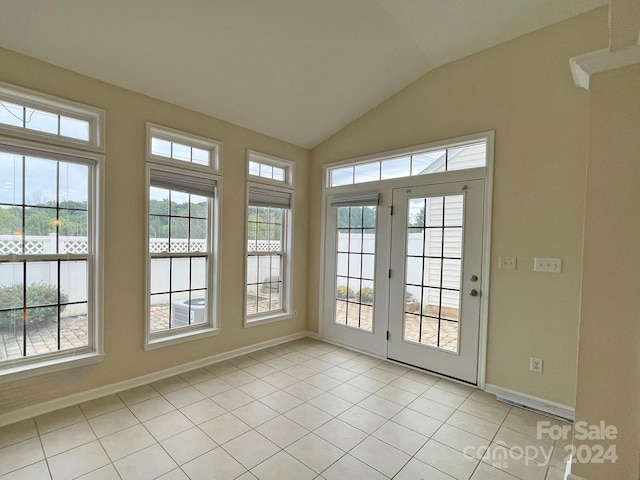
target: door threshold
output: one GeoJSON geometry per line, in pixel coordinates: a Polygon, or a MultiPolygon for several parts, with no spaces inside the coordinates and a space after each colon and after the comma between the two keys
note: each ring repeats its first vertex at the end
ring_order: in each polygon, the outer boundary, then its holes
{"type": "Polygon", "coordinates": [[[450,376],[417,366],[404,362],[387,357],[386,360],[391,362],[411,369],[417,371],[427,373],[431,375],[458,383],[466,386],[470,386],[474,388],[478,388],[477,383],[473,383],[469,382],[450,376]]]}

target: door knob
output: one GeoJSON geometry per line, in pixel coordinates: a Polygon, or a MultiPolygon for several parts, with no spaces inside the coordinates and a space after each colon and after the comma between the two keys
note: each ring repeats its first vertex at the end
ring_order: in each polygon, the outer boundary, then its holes
{"type": "Polygon", "coordinates": [[[476,289],[472,289],[469,293],[470,296],[475,297],[479,295],[479,293],[476,289]]]}

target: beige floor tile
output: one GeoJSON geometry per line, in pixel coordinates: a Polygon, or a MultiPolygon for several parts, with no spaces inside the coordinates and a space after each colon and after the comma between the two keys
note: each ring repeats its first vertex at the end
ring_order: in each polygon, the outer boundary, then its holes
{"type": "Polygon", "coordinates": [[[491,467],[491,466],[481,462],[472,476],[470,480],[519,480],[515,477],[498,469],[491,467]]]}
{"type": "Polygon", "coordinates": [[[282,389],[299,381],[295,378],[279,371],[277,372],[266,376],[261,379],[279,389],[282,389]]]}
{"type": "Polygon", "coordinates": [[[321,389],[303,381],[300,381],[285,388],[282,390],[298,398],[304,402],[308,401],[324,393],[325,391],[321,389]]]}
{"type": "Polygon", "coordinates": [[[210,372],[203,368],[196,369],[186,372],[179,375],[182,379],[191,385],[195,385],[202,382],[213,379],[215,376],[210,372]]]}
{"type": "Polygon", "coordinates": [[[317,428],[332,419],[333,417],[325,412],[307,403],[305,403],[285,413],[284,415],[298,424],[309,430],[313,430],[317,428]]]}
{"type": "Polygon", "coordinates": [[[349,455],[345,455],[336,462],[330,467],[322,473],[322,477],[328,480],[365,479],[368,480],[385,480],[389,477],[386,477],[382,474],[354,457],[349,455]]]}
{"type": "Polygon", "coordinates": [[[223,362],[218,362],[204,367],[204,369],[217,376],[220,376],[229,373],[233,371],[238,370],[238,368],[230,363],[225,361],[221,361],[223,362]]]}
{"type": "Polygon", "coordinates": [[[496,403],[496,397],[495,395],[478,389],[474,389],[472,393],[467,397],[470,399],[478,402],[492,404],[496,403]]]}
{"type": "Polygon", "coordinates": [[[403,378],[416,381],[422,383],[426,385],[432,385],[438,382],[439,378],[427,373],[414,370],[410,370],[410,371],[406,373],[401,377],[403,378]]]}
{"type": "Polygon", "coordinates": [[[41,445],[40,438],[35,437],[0,449],[0,475],[2,475],[22,468],[42,460],[45,458],[41,445]]]}
{"type": "Polygon", "coordinates": [[[500,425],[485,420],[458,410],[447,419],[446,423],[453,426],[490,440],[492,440],[499,429],[500,425]]]}
{"type": "Polygon", "coordinates": [[[260,379],[266,376],[276,373],[278,370],[274,369],[274,368],[264,364],[265,363],[256,363],[256,364],[243,368],[243,370],[252,375],[260,379]]]}
{"type": "Polygon", "coordinates": [[[50,457],[84,444],[94,441],[96,437],[88,422],[84,421],[58,429],[43,435],[40,437],[46,457],[50,457]]]}
{"type": "Polygon", "coordinates": [[[327,392],[307,402],[311,405],[327,413],[332,416],[336,416],[340,414],[353,406],[353,404],[330,393],[327,392]]]}
{"type": "Polygon", "coordinates": [[[312,432],[337,447],[346,452],[350,450],[367,437],[367,434],[360,430],[338,419],[333,419],[312,432]]]}
{"type": "Polygon", "coordinates": [[[289,419],[283,416],[279,416],[257,427],[256,430],[281,448],[284,448],[291,444],[302,437],[308,434],[308,430],[289,419]]]}
{"type": "Polygon", "coordinates": [[[109,464],[104,466],[86,474],[78,478],[78,480],[120,480],[120,477],[117,472],[115,468],[112,464],[109,464]]]}
{"type": "Polygon", "coordinates": [[[510,411],[511,407],[497,402],[490,404],[476,401],[471,399],[467,399],[460,405],[459,410],[492,422],[500,424],[502,423],[510,411]]]}
{"type": "Polygon", "coordinates": [[[251,427],[255,428],[272,419],[278,416],[279,413],[258,401],[254,401],[236,409],[231,413],[235,416],[251,427]]]}
{"type": "Polygon", "coordinates": [[[393,402],[404,407],[406,406],[417,398],[417,395],[398,387],[394,386],[390,384],[383,387],[375,392],[377,396],[393,402]]]}
{"type": "Polygon", "coordinates": [[[140,422],[145,422],[154,418],[170,412],[175,411],[175,407],[168,402],[164,397],[161,396],[155,397],[130,406],[128,407],[140,422]]]}
{"type": "Polygon", "coordinates": [[[322,373],[319,373],[306,379],[304,381],[325,391],[331,390],[341,384],[342,382],[333,378],[322,373]]]}
{"type": "Polygon", "coordinates": [[[395,380],[388,385],[399,388],[411,393],[417,396],[423,394],[429,387],[430,389],[430,384],[428,384],[409,378],[405,375],[395,380]]]}
{"type": "Polygon", "coordinates": [[[323,439],[312,433],[310,433],[293,443],[285,449],[288,453],[307,466],[316,472],[320,473],[344,455],[343,451],[323,439]]]}
{"type": "Polygon", "coordinates": [[[182,466],[183,471],[187,474],[190,480],[233,480],[243,473],[246,469],[223,449],[219,447],[201,456],[182,466]]]}
{"type": "Polygon", "coordinates": [[[345,383],[365,391],[370,394],[375,393],[386,386],[385,383],[363,375],[358,375],[345,383]]]}
{"type": "Polygon", "coordinates": [[[322,360],[315,358],[314,358],[302,363],[302,367],[303,366],[312,370],[315,372],[322,372],[328,369],[333,367],[333,365],[329,363],[322,360]]]}
{"type": "Polygon", "coordinates": [[[195,427],[175,435],[161,442],[162,447],[173,459],[178,465],[182,465],[207,452],[216,448],[217,444],[206,435],[203,431],[195,427]]]}
{"type": "Polygon", "coordinates": [[[190,386],[187,382],[178,376],[174,376],[155,382],[151,383],[152,387],[161,394],[166,394],[170,392],[184,388],[190,386]]]}
{"type": "Polygon", "coordinates": [[[431,437],[441,426],[443,422],[408,408],[405,408],[390,420],[412,430],[426,437],[431,437]]]}
{"type": "Polygon", "coordinates": [[[448,391],[461,396],[468,397],[476,390],[476,388],[453,381],[445,379],[441,379],[433,386],[439,389],[448,391]]]}
{"type": "Polygon", "coordinates": [[[110,463],[109,459],[98,440],[67,451],[48,459],[50,471],[54,480],[63,480],[72,479],[93,471],[110,463]]]}
{"type": "Polygon", "coordinates": [[[375,394],[373,394],[362,401],[357,405],[368,410],[387,419],[391,418],[405,408],[403,406],[375,394]]]}
{"type": "Polygon", "coordinates": [[[192,386],[189,386],[184,388],[177,390],[164,394],[165,399],[166,399],[173,405],[177,408],[181,408],[191,404],[202,400],[206,398],[201,392],[192,386]]]}
{"type": "Polygon", "coordinates": [[[156,417],[148,421],[143,423],[144,427],[150,432],[157,441],[161,441],[191,428],[195,425],[190,420],[179,411],[175,410],[168,413],[156,417]]]}
{"type": "Polygon", "coordinates": [[[256,364],[257,360],[248,355],[244,355],[227,360],[227,362],[235,366],[240,369],[256,364]]]}
{"type": "Polygon", "coordinates": [[[492,444],[483,457],[482,462],[490,465],[523,480],[544,480],[546,475],[547,467],[528,457],[521,457],[520,453],[514,454],[512,449],[511,452],[502,445],[492,444]]]}
{"type": "Polygon", "coordinates": [[[248,373],[243,370],[236,370],[229,373],[220,376],[220,380],[221,379],[233,386],[236,387],[243,385],[252,381],[256,380],[256,377],[248,373]]]}
{"type": "Polygon", "coordinates": [[[125,405],[118,396],[114,394],[87,402],[79,404],[86,418],[88,419],[114,411],[125,407],[125,405]]]}
{"type": "Polygon", "coordinates": [[[416,432],[394,422],[388,421],[373,433],[373,437],[374,437],[410,455],[413,455],[427,442],[428,438],[416,432]]]}
{"type": "Polygon", "coordinates": [[[232,439],[252,429],[246,424],[231,414],[227,413],[199,425],[200,428],[211,438],[219,444],[223,444],[232,439]]]}
{"type": "Polygon", "coordinates": [[[2,480],[46,480],[51,478],[47,463],[43,460],[2,476],[2,480]]]}
{"type": "Polygon", "coordinates": [[[202,382],[194,385],[194,389],[195,388],[206,396],[211,397],[234,388],[233,386],[220,378],[216,377],[215,378],[208,380],[202,382]]]}
{"type": "Polygon", "coordinates": [[[118,393],[119,398],[128,406],[130,406],[161,395],[149,385],[143,385],[138,387],[137,387],[124,391],[118,393]]]}
{"type": "Polygon", "coordinates": [[[565,471],[566,470],[557,468],[551,467],[550,467],[545,478],[545,480],[564,480],[565,478],[565,471]]]}
{"type": "Polygon", "coordinates": [[[414,458],[413,457],[405,466],[394,478],[394,480],[421,480],[425,479],[432,480],[452,480],[452,477],[414,458]]]}
{"type": "Polygon", "coordinates": [[[246,468],[250,469],[279,452],[280,448],[264,436],[254,430],[252,430],[224,444],[223,449],[246,468]]]}
{"type": "Polygon", "coordinates": [[[290,394],[283,391],[278,391],[264,397],[260,401],[280,413],[285,413],[285,412],[302,404],[303,402],[299,399],[290,394]]]}
{"type": "Polygon", "coordinates": [[[384,383],[389,384],[398,378],[403,375],[398,372],[392,372],[388,370],[377,367],[375,367],[363,373],[364,376],[369,377],[384,383]]]}
{"type": "Polygon", "coordinates": [[[275,357],[277,356],[265,349],[250,353],[248,355],[253,358],[260,362],[264,362],[273,358],[277,358],[275,357]]]}
{"type": "Polygon", "coordinates": [[[466,397],[449,391],[438,388],[439,383],[430,388],[422,394],[422,397],[442,404],[452,408],[456,409],[465,401],[466,397]]]}
{"type": "Polygon", "coordinates": [[[224,392],[211,397],[211,400],[218,404],[226,410],[231,411],[244,405],[253,402],[254,398],[241,390],[237,388],[233,388],[224,392]]]}
{"type": "Polygon", "coordinates": [[[458,480],[468,480],[471,476],[478,464],[479,460],[438,442],[434,440],[430,440],[415,456],[415,458],[449,475],[458,480]]]}
{"type": "Polygon", "coordinates": [[[264,362],[264,364],[273,368],[280,371],[295,365],[294,363],[281,357],[277,357],[272,359],[271,359],[264,362]]]}
{"type": "Polygon", "coordinates": [[[359,375],[354,372],[338,366],[335,366],[331,368],[324,371],[323,373],[328,376],[342,382],[346,382],[359,375]]]}
{"type": "Polygon", "coordinates": [[[139,423],[139,421],[135,415],[127,408],[124,408],[89,419],[89,423],[97,436],[100,438],[126,428],[130,427],[139,423]]]}
{"type": "Polygon", "coordinates": [[[0,428],[0,448],[32,438],[37,436],[38,432],[35,423],[33,419],[28,419],[23,421],[8,425],[0,428]]]}
{"type": "Polygon", "coordinates": [[[278,390],[276,387],[265,381],[261,379],[257,379],[241,386],[238,388],[245,393],[251,396],[252,398],[259,399],[274,392],[278,390]]]}
{"type": "Polygon", "coordinates": [[[290,367],[282,370],[282,372],[295,378],[299,380],[303,380],[312,376],[316,374],[316,371],[302,365],[296,364],[290,367]]]}
{"type": "Polygon", "coordinates": [[[495,436],[493,442],[521,452],[526,456],[542,462],[548,462],[553,454],[554,442],[546,440],[540,440],[502,426],[495,436]]]}
{"type": "Polygon", "coordinates": [[[378,471],[391,478],[397,474],[404,465],[408,462],[411,457],[390,445],[372,437],[369,437],[362,442],[349,452],[349,454],[377,470],[378,471]]]}
{"type": "MultiPolygon", "coordinates": [[[[543,434],[545,429],[552,425],[570,425],[563,422],[535,413],[520,409],[513,408],[509,413],[505,419],[503,425],[504,426],[534,438],[538,438],[553,443],[555,439],[543,434]],[[540,433],[538,428],[540,424],[540,433]]],[[[570,439],[570,433],[566,436],[570,439]]]]}
{"type": "Polygon", "coordinates": [[[444,424],[431,438],[440,443],[444,444],[461,452],[466,453],[479,459],[484,451],[485,448],[489,446],[490,442],[486,439],[449,425],[444,424]]]}
{"type": "Polygon", "coordinates": [[[220,406],[208,398],[181,408],[180,411],[196,425],[205,422],[223,414],[227,412],[220,406]]]}
{"type": "Polygon", "coordinates": [[[348,384],[349,383],[344,383],[328,392],[338,397],[353,404],[355,404],[363,400],[372,394],[366,391],[348,384]]]}
{"type": "Polygon", "coordinates": [[[353,406],[353,407],[339,415],[337,418],[363,431],[368,434],[372,433],[385,423],[386,419],[385,418],[359,406],[353,406]]]}
{"type": "Polygon", "coordinates": [[[153,437],[143,426],[138,424],[104,437],[99,440],[112,462],[148,447],[156,443],[156,441],[153,437]]]}
{"type": "Polygon", "coordinates": [[[147,480],[154,479],[176,468],[176,464],[167,453],[163,450],[161,446],[156,444],[117,461],[114,464],[122,480],[147,480]]]}
{"type": "Polygon", "coordinates": [[[253,468],[251,471],[259,480],[310,480],[316,477],[315,472],[284,451],[281,451],[253,468]]]}
{"type": "Polygon", "coordinates": [[[70,407],[55,411],[41,416],[35,417],[35,422],[37,426],[39,434],[43,434],[78,422],[85,421],[85,417],[78,405],[75,405],[70,407]]]}
{"type": "Polygon", "coordinates": [[[441,421],[446,421],[453,413],[455,409],[429,399],[420,396],[406,407],[441,421]]]}
{"type": "Polygon", "coordinates": [[[179,468],[177,468],[157,478],[159,479],[156,480],[189,480],[189,477],[179,468]]]}

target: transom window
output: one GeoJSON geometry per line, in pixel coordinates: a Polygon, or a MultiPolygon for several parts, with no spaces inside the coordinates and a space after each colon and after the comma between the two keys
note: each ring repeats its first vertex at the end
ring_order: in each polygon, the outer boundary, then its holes
{"type": "Polygon", "coordinates": [[[250,177],[258,177],[254,179],[263,182],[264,180],[271,181],[278,184],[293,186],[294,164],[290,162],[267,155],[252,151],[248,151],[248,172],[250,177]]]}
{"type": "Polygon", "coordinates": [[[101,131],[104,114],[101,110],[48,96],[0,82],[0,129],[8,133],[40,139],[49,139],[55,143],[78,146],[85,145],[91,149],[103,149],[103,136],[101,131]]]}
{"type": "MultiPolygon", "coordinates": [[[[171,158],[170,162],[183,167],[176,168],[157,160],[156,155],[153,151],[154,138],[150,137],[148,161],[149,194],[148,207],[148,252],[149,256],[148,287],[147,349],[186,340],[193,337],[212,334],[217,331],[217,263],[216,259],[218,204],[217,196],[220,180],[218,176],[203,172],[192,162],[185,164],[183,159],[171,158]]],[[[188,149],[193,160],[193,152],[198,151],[205,141],[198,136],[193,143],[189,143],[189,135],[181,132],[176,137],[167,139],[173,150],[177,144],[188,149]]],[[[211,140],[207,152],[211,167],[216,164],[213,160],[218,158],[218,142],[211,140]]],[[[167,136],[168,128],[154,126],[148,130],[151,134],[161,128],[167,136]]]]}
{"type": "Polygon", "coordinates": [[[189,163],[196,167],[205,167],[213,171],[219,170],[219,155],[222,144],[219,142],[194,135],[181,132],[166,127],[150,124],[147,125],[148,142],[148,158],[155,160],[168,160],[168,164],[182,162],[189,163]]]}
{"type": "Polygon", "coordinates": [[[486,166],[486,141],[468,144],[429,150],[367,162],[360,162],[348,165],[343,165],[328,169],[329,179],[329,187],[335,187],[384,180],[474,168],[486,166]]]}

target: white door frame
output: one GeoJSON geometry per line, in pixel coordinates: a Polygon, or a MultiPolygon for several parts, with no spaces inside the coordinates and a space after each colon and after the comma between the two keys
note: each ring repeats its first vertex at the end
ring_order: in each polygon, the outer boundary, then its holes
{"type": "MultiPolygon", "coordinates": [[[[480,133],[374,154],[326,164],[323,167],[323,177],[320,248],[318,336],[323,340],[325,329],[325,302],[323,301],[325,293],[325,263],[326,259],[325,242],[327,232],[326,223],[327,197],[340,193],[378,189],[381,193],[379,211],[383,214],[391,204],[392,190],[419,184],[423,185],[485,179],[484,205],[483,246],[481,277],[483,281],[480,311],[479,346],[478,355],[478,388],[484,389],[486,381],[486,363],[488,332],[488,319],[490,286],[491,240],[493,185],[494,130],[480,133]],[[329,188],[329,169],[339,166],[360,163],[411,154],[412,152],[449,147],[486,140],[486,167],[440,173],[338,187],[329,188]]],[[[385,337],[383,348],[372,351],[361,351],[380,357],[387,357],[387,346],[385,337]]],[[[391,230],[385,232],[378,228],[378,235],[387,237],[384,243],[389,245],[391,230]]],[[[348,345],[341,344],[347,348],[354,348],[348,345]]],[[[334,343],[341,343],[330,340],[334,343]]]]}

